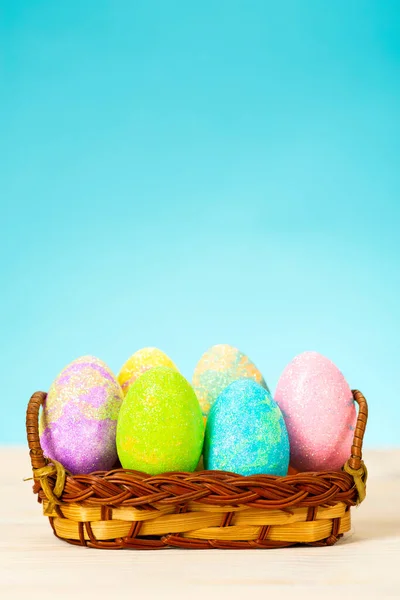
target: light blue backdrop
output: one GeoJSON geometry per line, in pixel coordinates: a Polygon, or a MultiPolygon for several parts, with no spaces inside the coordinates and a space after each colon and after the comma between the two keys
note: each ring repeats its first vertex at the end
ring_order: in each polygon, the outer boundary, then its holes
{"type": "Polygon", "coordinates": [[[400,9],[397,1],[208,1],[0,0],[0,174],[1,196],[1,442],[19,443],[25,441],[24,414],[29,395],[37,389],[47,389],[55,376],[71,360],[88,352],[101,357],[116,371],[132,352],[146,344],[163,348],[189,377],[200,354],[213,343],[232,343],[251,355],[273,389],[283,368],[294,355],[308,348],[324,353],[341,368],[352,387],[359,387],[369,399],[371,413],[367,440],[370,445],[392,445],[400,442],[398,386],[399,361],[400,151],[400,9]]]}

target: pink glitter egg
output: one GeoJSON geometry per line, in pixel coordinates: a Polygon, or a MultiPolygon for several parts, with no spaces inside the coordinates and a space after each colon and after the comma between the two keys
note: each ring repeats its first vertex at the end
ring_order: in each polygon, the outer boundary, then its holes
{"type": "Polygon", "coordinates": [[[340,470],[350,455],[356,420],[356,410],[351,390],[339,369],[327,358],[316,352],[309,351],[296,356],[285,368],[279,380],[275,395],[275,400],[283,413],[289,436],[290,446],[290,462],[293,467],[300,471],[340,470]]]}
{"type": "Polygon", "coordinates": [[[98,470],[109,470],[115,466],[117,460],[116,441],[116,432],[117,418],[123,399],[123,392],[114,375],[104,362],[92,356],[84,356],[70,363],[58,376],[51,385],[42,411],[39,428],[41,445],[46,456],[60,462],[71,474],[88,473],[98,470]]]}

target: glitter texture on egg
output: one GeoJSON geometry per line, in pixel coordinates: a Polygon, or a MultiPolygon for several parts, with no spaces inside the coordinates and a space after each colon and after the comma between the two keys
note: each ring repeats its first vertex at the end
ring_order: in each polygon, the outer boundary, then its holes
{"type": "Polygon", "coordinates": [[[65,468],[73,474],[88,473],[98,470],[108,470],[114,467],[117,461],[116,442],[116,427],[118,414],[123,398],[122,390],[111,370],[102,360],[92,356],[84,356],[72,362],[60,373],[51,386],[42,411],[39,430],[41,445],[46,456],[62,463],[65,468]]]}
{"type": "Polygon", "coordinates": [[[179,371],[171,359],[163,352],[157,348],[151,347],[147,347],[137,351],[125,362],[118,375],[118,380],[125,395],[126,395],[130,387],[141,374],[152,368],[160,366],[165,366],[177,371],[179,371]]]}
{"type": "Polygon", "coordinates": [[[279,380],[274,398],[281,409],[284,416],[289,435],[291,452],[290,463],[296,470],[303,471],[340,470],[350,455],[356,420],[356,411],[351,390],[341,372],[329,359],[318,353],[309,351],[296,356],[285,368],[279,380]]]}
{"type": "Polygon", "coordinates": [[[191,386],[181,374],[169,367],[156,367],[147,371],[134,382],[124,400],[119,415],[117,429],[117,445],[118,455],[123,467],[140,471],[153,475],[173,471],[194,471],[198,464],[203,446],[204,432],[203,418],[198,400],[191,386]]]}
{"type": "Polygon", "coordinates": [[[282,413],[272,397],[269,391],[250,379],[241,379],[228,386],[219,396],[210,411],[207,421],[204,448],[204,460],[205,468],[211,470],[221,470],[233,472],[243,475],[265,474],[280,475],[287,475],[289,460],[289,439],[282,413]]]}
{"type": "Polygon", "coordinates": [[[236,348],[226,344],[220,344],[212,347],[206,351],[200,359],[194,371],[192,383],[202,409],[203,415],[207,416],[211,407],[217,398],[226,387],[235,381],[242,378],[247,378],[254,381],[259,384],[267,390],[269,389],[261,373],[250,359],[243,353],[236,348]]]}

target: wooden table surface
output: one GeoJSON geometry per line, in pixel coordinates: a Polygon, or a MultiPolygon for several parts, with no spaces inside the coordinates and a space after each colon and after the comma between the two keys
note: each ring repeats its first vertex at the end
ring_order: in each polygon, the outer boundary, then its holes
{"type": "Polygon", "coordinates": [[[0,497],[0,597],[4,600],[14,600],[18,598],[48,600],[79,599],[160,598],[239,598],[248,600],[249,596],[262,599],[301,598],[400,598],[400,450],[365,451],[365,461],[369,470],[367,498],[361,506],[352,510],[353,531],[331,548],[293,548],[273,550],[229,551],[214,550],[200,551],[175,549],[159,551],[108,551],[74,547],[54,537],[48,521],[41,513],[41,508],[31,490],[32,482],[22,482],[23,478],[32,475],[26,447],[0,447],[1,482],[0,497]]]}

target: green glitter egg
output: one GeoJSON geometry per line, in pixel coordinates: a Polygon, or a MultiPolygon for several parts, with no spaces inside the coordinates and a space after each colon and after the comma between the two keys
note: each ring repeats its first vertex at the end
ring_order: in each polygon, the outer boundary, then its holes
{"type": "Polygon", "coordinates": [[[202,414],[198,400],[191,386],[181,374],[168,367],[156,367],[146,372],[138,378],[130,388],[121,406],[117,426],[117,452],[123,467],[140,471],[153,475],[173,471],[194,471],[199,461],[203,446],[204,430],[202,414]]]}
{"type": "Polygon", "coordinates": [[[269,391],[250,379],[241,379],[228,386],[219,396],[213,405],[208,417],[205,436],[204,451],[204,463],[206,469],[229,471],[244,475],[264,474],[279,475],[287,475],[289,460],[289,439],[283,416],[278,406],[272,397],[269,391]]]}

